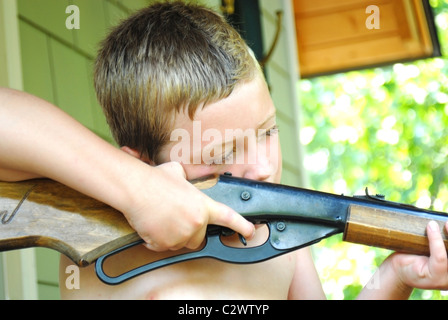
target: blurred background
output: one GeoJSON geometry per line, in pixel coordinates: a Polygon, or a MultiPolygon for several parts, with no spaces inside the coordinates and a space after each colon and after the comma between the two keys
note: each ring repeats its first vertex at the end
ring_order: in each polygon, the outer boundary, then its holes
{"type": "MultiPolygon", "coordinates": [[[[297,89],[300,93],[303,121],[300,133],[301,142],[305,146],[304,167],[309,176],[309,184],[314,189],[345,195],[364,194],[365,186],[373,193],[383,193],[388,200],[412,204],[425,208],[448,212],[448,60],[443,56],[373,68],[299,80],[297,89]]],[[[325,291],[329,299],[353,299],[368,280],[378,265],[391,253],[385,250],[344,243],[338,235],[320,243],[314,247],[316,263],[322,278],[325,291]]],[[[448,52],[448,2],[444,0],[430,0],[442,52],[448,52]]],[[[411,299],[448,299],[448,292],[415,290],[411,299]]]]}

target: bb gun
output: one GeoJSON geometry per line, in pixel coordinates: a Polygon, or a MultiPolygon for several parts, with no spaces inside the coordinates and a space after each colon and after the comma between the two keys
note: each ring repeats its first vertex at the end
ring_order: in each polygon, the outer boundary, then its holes
{"type": "MultiPolygon", "coordinates": [[[[176,255],[141,266],[117,276],[108,276],[102,267],[107,258],[142,242],[138,235],[129,225],[121,213],[106,205],[52,180],[43,179],[20,182],[0,182],[0,251],[39,246],[54,249],[67,256],[81,268],[94,262],[97,275],[105,284],[116,285],[146,272],[177,263],[202,258],[212,258],[231,263],[246,264],[264,261],[315,243],[333,235],[342,233],[344,241],[420,255],[430,255],[426,227],[429,221],[434,220],[440,225],[446,249],[448,245],[447,235],[444,225],[448,219],[448,214],[418,208],[413,206],[387,201],[380,195],[371,195],[366,191],[366,195],[350,197],[283,185],[250,180],[223,175],[191,181],[194,185],[216,201],[226,204],[255,224],[267,224],[270,236],[259,246],[238,248],[225,245],[222,240],[229,230],[215,225],[209,225],[206,234],[205,245],[199,250],[176,255]]],[[[245,239],[240,237],[241,242],[245,243],[245,239]]]]}

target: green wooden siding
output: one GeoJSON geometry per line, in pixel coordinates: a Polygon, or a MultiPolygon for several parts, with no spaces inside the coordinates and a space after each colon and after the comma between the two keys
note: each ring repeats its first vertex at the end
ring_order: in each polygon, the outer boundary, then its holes
{"type": "Polygon", "coordinates": [[[299,122],[298,115],[300,109],[296,99],[292,99],[296,93],[290,91],[295,90],[295,83],[299,80],[298,71],[290,65],[291,53],[290,46],[295,44],[290,43],[287,34],[288,28],[294,28],[294,26],[288,25],[286,15],[291,14],[290,9],[287,5],[287,0],[259,0],[261,9],[262,18],[262,29],[264,38],[265,52],[267,52],[270,47],[277,29],[277,19],[276,12],[279,11],[283,12],[283,24],[277,46],[274,51],[271,60],[266,64],[267,74],[267,80],[269,84],[272,98],[277,109],[277,120],[280,130],[280,138],[283,156],[283,168],[282,183],[295,186],[304,186],[305,182],[305,176],[300,158],[301,152],[298,136],[299,122]]]}

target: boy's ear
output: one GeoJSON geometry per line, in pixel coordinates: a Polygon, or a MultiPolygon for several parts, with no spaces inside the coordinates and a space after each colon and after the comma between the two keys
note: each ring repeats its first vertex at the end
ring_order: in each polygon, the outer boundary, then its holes
{"type": "Polygon", "coordinates": [[[127,146],[122,146],[120,149],[126,153],[136,158],[141,160],[146,163],[153,166],[155,165],[155,162],[145,156],[142,156],[138,151],[127,146]]]}

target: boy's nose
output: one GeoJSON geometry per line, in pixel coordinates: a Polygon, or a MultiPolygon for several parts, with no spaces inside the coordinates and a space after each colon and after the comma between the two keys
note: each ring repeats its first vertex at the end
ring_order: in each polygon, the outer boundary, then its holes
{"type": "Polygon", "coordinates": [[[269,158],[264,155],[259,154],[256,163],[252,164],[247,164],[244,173],[243,178],[251,179],[254,180],[263,181],[267,180],[274,174],[275,170],[274,165],[269,158]]]}

